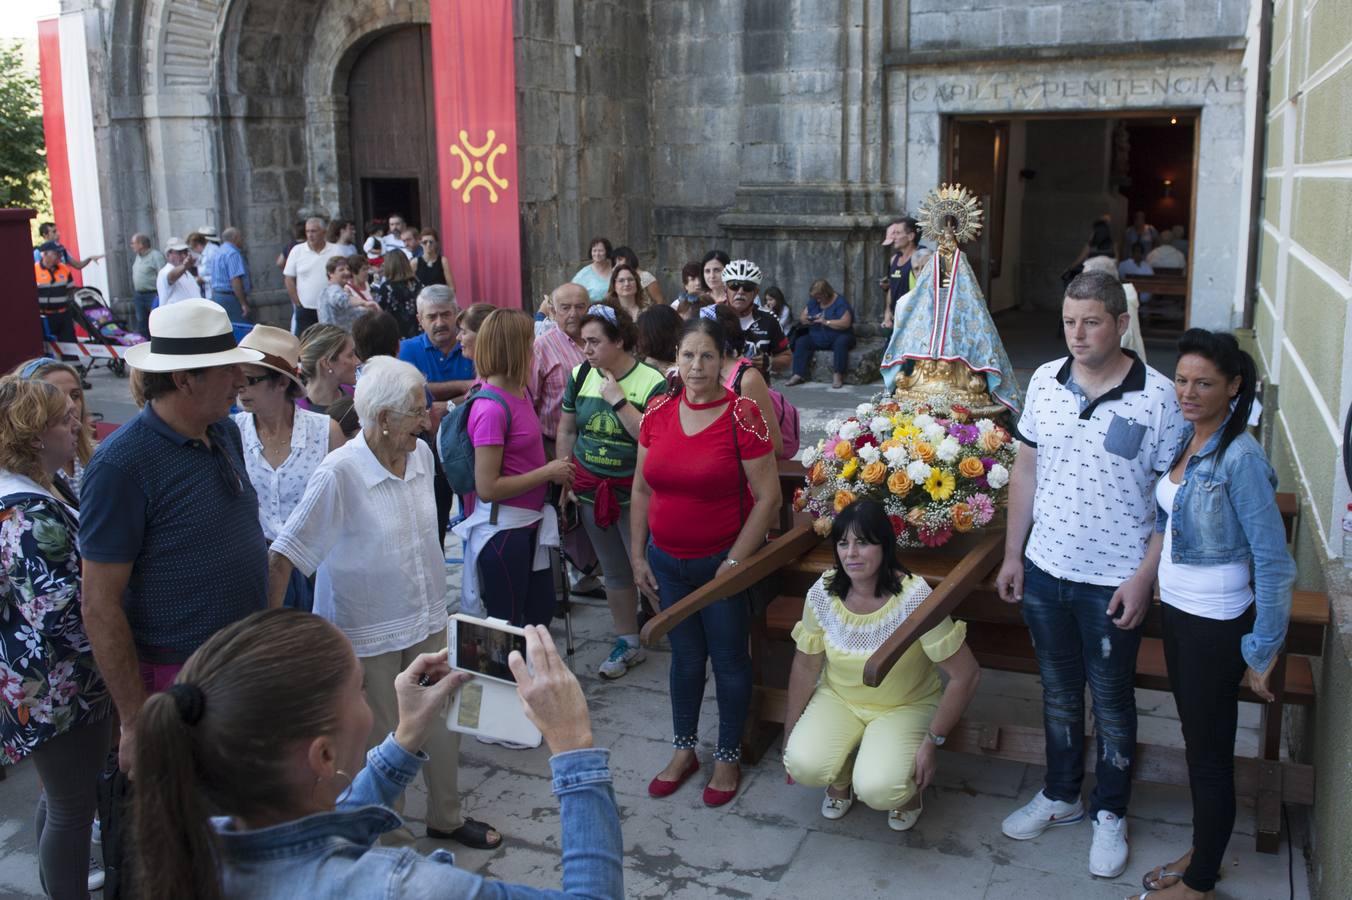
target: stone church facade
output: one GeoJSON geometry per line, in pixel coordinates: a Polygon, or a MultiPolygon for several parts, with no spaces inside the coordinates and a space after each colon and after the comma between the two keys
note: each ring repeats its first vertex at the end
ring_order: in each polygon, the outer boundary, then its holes
{"type": "MultiPolygon", "coordinates": [[[[1024,305],[1056,304],[1058,284],[1046,274],[1074,257],[1093,214],[1126,215],[1107,183],[1114,132],[1097,117],[1176,109],[1196,118],[1191,322],[1218,328],[1242,320],[1252,158],[1253,50],[1246,0],[1201,4],[1177,0],[1005,2],[949,0],[519,0],[514,8],[521,231],[526,303],[582,266],[589,237],[600,234],[632,246],[673,291],[681,265],[714,246],[754,259],[799,304],[815,277],[826,277],[872,321],[880,316],[881,235],[888,219],[915,209],[925,192],[950,174],[952,122],[986,116],[1014,123],[1012,135],[1030,135],[1010,172],[1034,171],[1051,190],[1067,155],[1091,159],[1079,206],[1056,211],[1030,206],[1003,231],[1005,260],[1049,259],[1020,273],[1007,265],[1003,290],[1024,305]]],[[[179,237],[202,223],[243,228],[259,301],[286,310],[276,258],[296,217],[311,213],[361,218],[361,182],[352,165],[367,150],[354,136],[381,101],[368,83],[362,110],[349,97],[354,71],[377,43],[428,22],[429,0],[63,0],[64,12],[85,11],[106,232],[111,247],[135,231],[179,237]]],[[[415,60],[384,76],[392,105],[431,90],[415,60]]],[[[425,133],[390,141],[390,154],[417,157],[425,133]]],[[[114,295],[128,292],[128,260],[111,260],[114,295]]],[[[425,153],[423,183],[436,183],[435,161],[425,153]]]]}

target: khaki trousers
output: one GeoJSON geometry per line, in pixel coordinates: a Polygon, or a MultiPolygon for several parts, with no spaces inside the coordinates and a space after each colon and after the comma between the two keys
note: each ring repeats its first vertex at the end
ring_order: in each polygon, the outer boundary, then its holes
{"type": "MultiPolygon", "coordinates": [[[[410,665],[419,654],[436,652],[447,647],[447,635],[444,629],[407,648],[360,659],[365,679],[367,703],[373,713],[373,725],[367,744],[368,749],[381,743],[397,727],[398,711],[394,682],[397,675],[410,665]]],[[[458,772],[459,734],[441,726],[435,729],[422,749],[429,758],[422,766],[421,773],[428,790],[427,827],[451,832],[463,825],[458,788],[458,772]]],[[[388,846],[411,845],[416,838],[406,825],[382,836],[381,843],[388,846]]],[[[394,810],[402,815],[405,799],[402,794],[393,803],[394,810]]]]}

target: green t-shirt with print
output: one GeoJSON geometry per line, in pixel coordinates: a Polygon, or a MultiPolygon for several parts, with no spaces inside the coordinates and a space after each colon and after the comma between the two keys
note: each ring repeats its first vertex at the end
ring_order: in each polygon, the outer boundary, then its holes
{"type": "MultiPolygon", "coordinates": [[[[592,367],[580,387],[576,382],[581,364],[570,373],[562,401],[562,411],[575,414],[577,434],[573,455],[588,471],[600,476],[626,478],[633,476],[637,455],[637,441],[625,429],[619,415],[601,395],[604,375],[592,367]]],[[[641,414],[652,399],[666,390],[665,375],[643,362],[636,362],[632,369],[619,380],[619,386],[631,405],[641,414]]]]}

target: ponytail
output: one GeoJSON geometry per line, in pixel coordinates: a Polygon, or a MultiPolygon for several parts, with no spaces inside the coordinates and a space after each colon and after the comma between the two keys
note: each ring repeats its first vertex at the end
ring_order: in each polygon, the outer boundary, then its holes
{"type": "Polygon", "coordinates": [[[198,900],[218,900],[223,896],[216,861],[215,836],[210,824],[207,805],[198,786],[191,728],[181,717],[173,697],[166,693],[155,693],[148,698],[137,717],[137,778],[133,792],[135,829],[136,877],[138,896],[151,900],[192,897],[198,900]]]}
{"type": "Polygon", "coordinates": [[[1257,370],[1252,356],[1241,349],[1233,334],[1226,332],[1214,332],[1199,328],[1191,328],[1183,334],[1178,344],[1178,357],[1196,355],[1208,360],[1223,374],[1228,382],[1239,376],[1240,383],[1230,414],[1222,429],[1217,449],[1217,457],[1221,456],[1232,441],[1245,431],[1251,414],[1257,390],[1257,370]]]}
{"type": "Polygon", "coordinates": [[[289,747],[337,731],[341,695],[357,664],[348,640],[333,625],[318,617],[289,608],[256,613],[219,631],[193,653],[167,692],[150,695],[136,721],[137,758],[134,809],[137,896],[153,900],[218,900],[222,896],[215,835],[209,814],[254,818],[284,818],[302,806],[286,761],[289,747]]]}

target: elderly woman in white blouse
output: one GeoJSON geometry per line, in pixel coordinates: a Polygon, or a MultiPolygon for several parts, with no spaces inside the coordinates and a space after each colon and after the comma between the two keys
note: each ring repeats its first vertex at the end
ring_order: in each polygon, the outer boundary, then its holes
{"type": "MultiPolygon", "coordinates": [[[[338,423],[326,415],[297,407],[296,399],[304,395],[304,385],[299,376],[300,339],[286,330],[258,324],[239,344],[262,353],[262,361],[242,367],[245,383],[237,398],[242,411],[233,416],[242,436],[246,471],[258,497],[260,520],[266,541],[275,541],[291,512],[299,503],[311,476],[329,451],[346,442],[338,423]]],[[[313,597],[311,581],[298,571],[292,571],[283,605],[310,612],[313,597]]]]}
{"type": "MultiPolygon", "coordinates": [[[[269,552],[269,606],[280,606],[293,567],[308,575],[317,571],[314,613],[332,622],[350,640],[363,668],[367,700],[373,719],[367,747],[378,745],[394,728],[398,720],[394,680],[420,654],[446,649],[447,593],[444,558],[438,540],[432,450],[418,438],[429,426],[424,376],[410,364],[384,355],[367,360],[353,398],[362,431],[322,460],[269,552]]],[[[492,827],[461,816],[457,783],[459,741],[456,733],[440,728],[423,748],[429,758],[421,770],[428,786],[427,837],[484,849],[497,848],[502,838],[492,827]]],[[[386,844],[407,845],[415,838],[405,825],[381,838],[386,844]]]]}

